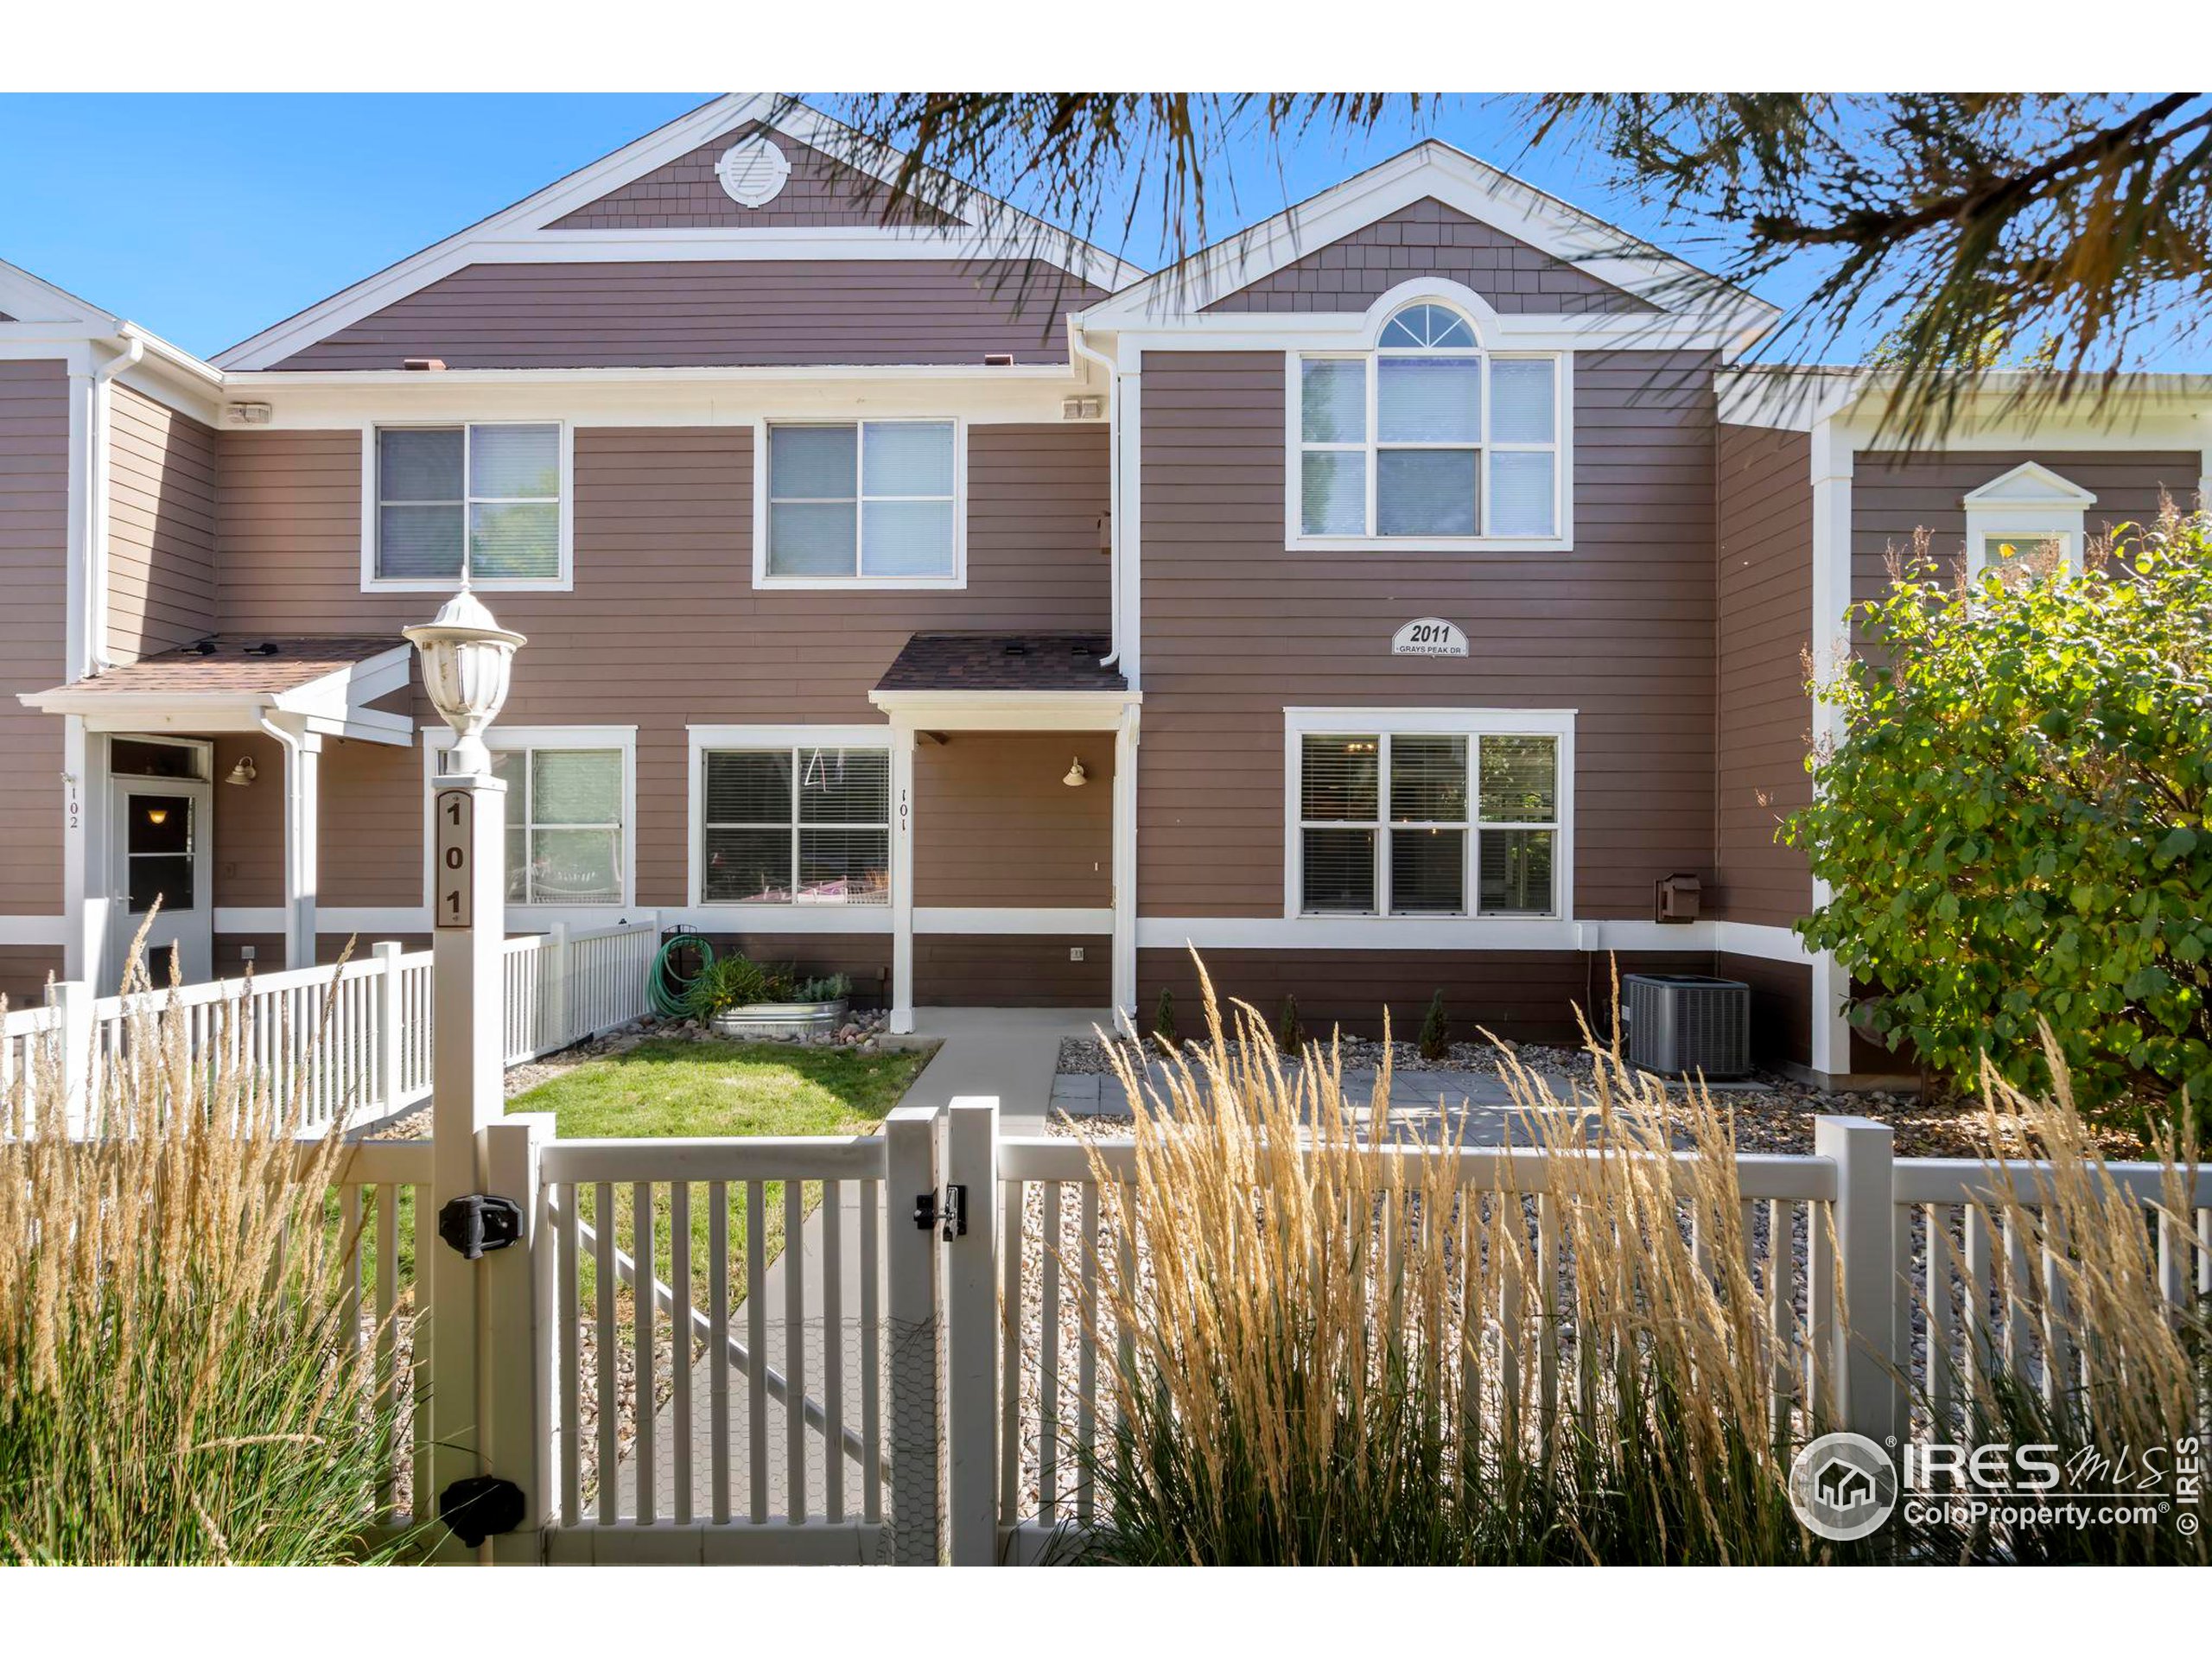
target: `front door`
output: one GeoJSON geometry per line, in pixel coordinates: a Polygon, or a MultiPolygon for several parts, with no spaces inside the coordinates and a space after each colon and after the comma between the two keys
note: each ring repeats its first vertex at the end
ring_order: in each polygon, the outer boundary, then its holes
{"type": "Polygon", "coordinates": [[[109,961],[119,965],[158,899],[160,910],[143,942],[149,978],[157,990],[169,983],[172,959],[181,982],[190,982],[212,977],[211,791],[206,782],[166,779],[117,779],[111,786],[117,865],[113,874],[113,937],[109,961]]]}

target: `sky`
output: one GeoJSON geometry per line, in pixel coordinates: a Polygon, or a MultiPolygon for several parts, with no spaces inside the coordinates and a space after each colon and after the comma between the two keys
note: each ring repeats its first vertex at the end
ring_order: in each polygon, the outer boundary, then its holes
{"type": "MultiPolygon", "coordinates": [[[[579,95],[10,95],[0,99],[0,256],[194,353],[208,356],[499,209],[704,102],[710,93],[579,95]]],[[[1210,238],[1266,217],[1429,135],[1442,138],[1708,269],[1724,263],[1726,248],[1713,231],[1674,225],[1604,187],[1600,162],[1561,143],[1529,150],[1505,105],[1461,97],[1352,139],[1332,135],[1271,149],[1255,138],[1237,142],[1216,167],[1207,229],[1210,238]]],[[[1149,268],[1162,263],[1162,228],[1156,212],[1144,212],[1116,252],[1149,268]]],[[[1810,286],[1811,272],[1786,270],[1760,283],[1761,296],[1788,308],[1810,286]]],[[[1847,334],[1821,353],[1832,359],[1860,353],[1872,341],[1847,334]]],[[[1118,232],[1122,213],[1100,213],[1118,232]]]]}

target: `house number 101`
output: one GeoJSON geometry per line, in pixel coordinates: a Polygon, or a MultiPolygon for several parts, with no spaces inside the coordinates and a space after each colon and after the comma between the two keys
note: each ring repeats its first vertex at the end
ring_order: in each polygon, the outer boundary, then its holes
{"type": "Polygon", "coordinates": [[[436,832],[435,853],[435,926],[440,929],[467,929],[473,923],[474,798],[467,791],[450,790],[439,792],[435,808],[436,832]]]}

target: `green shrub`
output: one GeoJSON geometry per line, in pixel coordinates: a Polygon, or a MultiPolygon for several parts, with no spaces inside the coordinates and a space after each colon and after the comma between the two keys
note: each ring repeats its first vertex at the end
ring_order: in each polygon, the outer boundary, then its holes
{"type": "Polygon", "coordinates": [[[791,988],[789,999],[795,1002],[831,1002],[849,998],[852,989],[850,978],[843,973],[834,973],[799,982],[791,988]]]}
{"type": "Polygon", "coordinates": [[[1302,1022],[1294,995],[1286,995],[1281,1004],[1277,1027],[1277,1040],[1280,1049],[1286,1053],[1294,1054],[1302,1050],[1306,1040],[1306,1033],[1302,1022]]]}
{"type": "Polygon", "coordinates": [[[2094,560],[2087,575],[2005,582],[1989,573],[1970,588],[1945,581],[1925,556],[1899,564],[1891,592],[1853,613],[1878,649],[1853,657],[1821,690],[1841,710],[1844,736],[1816,761],[1821,793],[1783,828],[1833,895],[1798,931],[1873,989],[1856,1001],[1853,1015],[1893,1047],[1910,1042],[1926,1063],[1970,1085],[1985,1058],[2009,1081],[2035,1090],[2050,1084],[2036,1030],[2045,1020],[2085,1102],[2186,1089],[2201,1110],[2212,1086],[2212,828],[2206,823],[2212,770],[2212,537],[2204,518],[2169,518],[2153,531],[2126,530],[2120,556],[2094,560]]]}
{"type": "Polygon", "coordinates": [[[1172,1049],[1178,1041],[1172,989],[1163,987],[1157,1003],[1153,1025],[1154,1034],[1160,1041],[1172,1049]]]}
{"type": "Polygon", "coordinates": [[[693,1019],[708,1020],[733,1007],[772,1000],[770,976],[766,969],[734,951],[711,961],[691,982],[683,1000],[686,1011],[693,1019]]]}
{"type": "Polygon", "coordinates": [[[1422,1058],[1433,1063],[1446,1058],[1450,1048],[1450,1032],[1443,990],[1438,988],[1428,1005],[1418,1038],[1418,1050],[1422,1058]]]}

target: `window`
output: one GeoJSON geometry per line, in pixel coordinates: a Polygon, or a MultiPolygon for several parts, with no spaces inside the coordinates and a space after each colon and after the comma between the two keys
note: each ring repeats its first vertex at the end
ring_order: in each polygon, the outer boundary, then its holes
{"type": "Polygon", "coordinates": [[[1565,486],[1561,438],[1561,359],[1555,355],[1509,355],[1481,350],[1468,320],[1446,306],[1421,302],[1402,308],[1387,320],[1370,353],[1304,355],[1296,359],[1294,522],[1297,539],[1548,540],[1560,536],[1565,486]]]}
{"type": "Polygon", "coordinates": [[[959,458],[955,423],[948,421],[864,421],[839,424],[773,424],[767,428],[766,512],[757,579],[801,585],[859,582],[890,586],[957,583],[960,580],[959,458]]]}
{"type": "Polygon", "coordinates": [[[620,748],[568,749],[531,747],[494,753],[493,771],[508,784],[505,864],[507,903],[527,906],[620,906],[623,901],[625,754],[620,748]]]}
{"type": "Polygon", "coordinates": [[[1562,737],[1554,731],[1493,729],[1470,718],[1421,719],[1425,729],[1294,728],[1297,825],[1293,908],[1302,915],[1548,916],[1561,913],[1555,869],[1560,861],[1562,737]]]}
{"type": "Polygon", "coordinates": [[[386,428],[376,432],[372,575],[380,582],[441,588],[467,581],[479,586],[557,584],[565,579],[562,490],[563,433],[557,423],[386,428]]]}
{"type": "Polygon", "coordinates": [[[2032,461],[2018,465],[1964,496],[1967,521],[1967,556],[1970,576],[1994,569],[2008,581],[2063,568],[2078,573],[2082,567],[2087,511],[2096,502],[2095,495],[2032,461]]]}
{"type": "Polygon", "coordinates": [[[887,749],[798,745],[706,750],[701,754],[701,900],[721,905],[887,906],[889,900],[890,840],[890,757],[887,749]]]}

